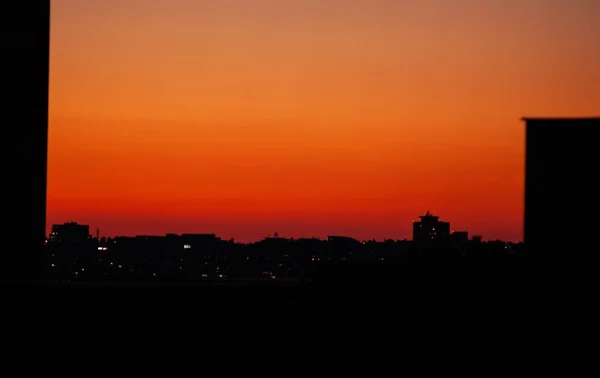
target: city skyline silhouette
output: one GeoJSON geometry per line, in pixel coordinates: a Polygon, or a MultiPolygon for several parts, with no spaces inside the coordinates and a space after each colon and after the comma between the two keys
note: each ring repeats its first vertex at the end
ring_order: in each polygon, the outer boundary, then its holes
{"type": "MultiPolygon", "coordinates": [[[[51,240],[54,233],[54,229],[70,225],[80,227],[84,227],[87,231],[89,238],[100,239],[137,236],[160,237],[167,235],[183,235],[187,234],[204,235],[214,235],[225,240],[232,240],[242,243],[252,243],[259,242],[265,239],[276,238],[288,239],[292,240],[297,239],[310,239],[323,240],[333,235],[337,235],[351,238],[358,241],[377,241],[379,242],[391,240],[413,240],[415,236],[415,226],[422,223],[424,219],[435,219],[436,224],[439,217],[428,210],[426,210],[425,215],[419,216],[422,221],[412,221],[412,227],[411,234],[401,238],[396,238],[386,237],[378,239],[374,238],[362,239],[350,234],[333,233],[329,232],[325,236],[321,235],[301,235],[299,236],[283,234],[277,231],[265,234],[263,238],[255,240],[245,240],[233,237],[224,237],[208,230],[204,230],[206,232],[199,232],[203,230],[196,230],[195,232],[172,232],[168,230],[159,234],[146,234],[126,235],[122,234],[108,235],[102,233],[99,225],[88,225],[72,220],[50,225],[50,230],[47,240],[51,240]]],[[[454,233],[468,233],[468,230],[460,230],[450,229],[450,222],[441,221],[448,229],[445,234],[450,235],[454,233]]],[[[515,243],[523,242],[507,240],[504,242],[515,243]]],[[[481,235],[474,235],[473,237],[482,238],[481,235]]],[[[495,240],[501,240],[496,238],[495,240]]]]}
{"type": "MultiPolygon", "coordinates": [[[[594,326],[593,296],[599,185],[596,179],[598,114],[597,46],[599,3],[592,0],[479,2],[474,0],[405,2],[383,0],[331,2],[257,0],[179,1],[176,5],[158,0],[57,1],[41,0],[10,1],[0,26],[4,40],[0,71],[4,76],[2,113],[7,125],[2,153],[5,202],[2,273],[4,314],[9,365],[32,361],[38,352],[20,348],[31,340],[41,316],[52,341],[47,358],[57,362],[66,350],[79,363],[106,352],[106,342],[138,369],[181,368],[191,354],[222,367],[310,369],[390,366],[394,371],[452,369],[568,372],[587,371],[591,349],[578,340],[594,326]],[[198,77],[164,82],[161,75],[145,77],[150,89],[131,97],[134,82],[159,65],[166,71],[171,61],[181,74],[208,73],[221,54],[249,53],[283,52],[283,59],[264,59],[268,63],[300,61],[289,46],[268,45],[291,37],[300,55],[339,41],[329,58],[351,58],[349,45],[369,46],[371,53],[392,40],[428,59],[432,51],[455,51],[449,62],[436,55],[440,70],[420,65],[433,82],[464,63],[474,80],[457,91],[448,89],[461,80],[441,82],[426,103],[395,102],[405,117],[385,130],[361,119],[346,135],[334,107],[304,108],[305,121],[331,108],[327,118],[260,139],[266,127],[245,128],[233,121],[227,129],[203,128],[205,140],[190,129],[160,118],[170,112],[164,99],[173,99],[198,85],[198,77]],[[238,232],[248,225],[303,215],[313,221],[319,209],[337,210],[338,219],[319,219],[329,235],[325,240],[287,238],[283,229],[269,226],[270,237],[248,245],[217,236],[211,211],[209,227],[180,232],[199,223],[179,211],[189,204],[188,215],[197,213],[209,187],[217,198],[228,185],[246,194],[233,201],[226,195],[210,207],[238,232]],[[240,44],[222,44],[192,71],[180,53],[200,28],[216,40],[232,38],[240,44]],[[412,229],[412,240],[359,241],[331,229],[331,224],[394,232],[401,226],[412,229]],[[500,183],[518,160],[525,185],[520,190],[522,216],[518,224],[497,215],[500,206],[513,215],[512,195],[517,196],[517,181],[500,183]],[[144,220],[164,235],[103,238],[96,226],[100,224],[108,235],[121,228],[117,221],[138,225],[144,220]],[[119,107],[151,116],[142,123],[123,121],[125,117],[90,121],[92,110],[107,115],[119,107]],[[511,229],[524,224],[524,242],[487,241],[485,230],[511,229]],[[302,137],[330,153],[319,174],[306,176],[320,157],[302,137]],[[292,173],[272,167],[290,167],[282,157],[300,147],[306,148],[292,173]],[[273,163],[268,175],[256,177],[256,159],[236,160],[242,155],[273,163]],[[350,38],[366,30],[381,32],[379,41],[350,38]],[[435,123],[417,130],[410,110],[435,123]],[[237,165],[238,172],[210,168],[213,175],[194,175],[216,161],[218,169],[237,165]],[[248,44],[260,29],[267,49],[248,44]],[[395,35],[391,23],[369,21],[398,20],[406,33],[395,35]],[[161,56],[139,61],[151,44],[161,56]],[[311,197],[311,190],[329,188],[330,195],[311,197]],[[516,134],[516,117],[523,140],[507,141],[516,134]],[[383,208],[389,211],[379,218],[366,217],[383,208]],[[81,113],[61,119],[61,109],[81,113]],[[382,161],[402,161],[408,165],[385,166],[382,161]],[[248,190],[262,180],[276,184],[248,190]],[[435,36],[445,43],[430,51],[435,36]],[[406,191],[383,191],[401,183],[406,191]],[[290,188],[304,190],[305,197],[292,195],[290,188]],[[235,148],[220,150],[230,137],[235,148]],[[460,97],[478,86],[487,90],[460,97]],[[277,192],[273,201],[257,196],[277,192]],[[92,56],[97,66],[80,64],[92,56]],[[415,137],[399,144],[399,134],[415,137]],[[453,165],[464,152],[464,166],[453,165]],[[145,357],[138,365],[132,350],[145,357]],[[507,107],[508,96],[520,109],[507,107]],[[184,219],[176,231],[172,219],[184,219]],[[456,128],[469,114],[469,124],[456,128]],[[262,139],[279,143],[251,144],[262,139]],[[229,155],[236,148],[247,154],[229,155]],[[457,49],[469,45],[474,53],[457,49]]],[[[341,69],[378,66],[382,78],[394,67],[373,55],[361,54],[341,69]]],[[[322,84],[327,99],[332,88],[352,90],[352,85],[328,86],[328,77],[301,76],[297,76],[299,89],[322,84]]],[[[352,109],[353,115],[389,106],[380,94],[363,90],[371,105],[352,109]]],[[[222,96],[242,100],[239,77],[232,73],[222,96]]],[[[235,113],[236,103],[221,108],[224,114],[246,119],[253,111],[235,113]]],[[[263,82],[283,104],[289,104],[276,82],[263,82]]],[[[178,115],[207,115],[206,108],[193,106],[178,115]]],[[[404,78],[422,79],[406,62],[404,78]]],[[[203,95],[217,101],[224,97],[193,91],[193,102],[203,95]]],[[[253,94],[254,104],[265,103],[265,92],[253,94]]],[[[348,109],[348,96],[331,99],[348,109]]],[[[370,113],[370,118],[391,117],[388,111],[370,113]]],[[[357,70],[352,76],[359,82],[370,76],[357,70]]],[[[262,75],[279,74],[266,64],[262,75]]],[[[212,84],[229,76],[214,74],[212,84]]]]}

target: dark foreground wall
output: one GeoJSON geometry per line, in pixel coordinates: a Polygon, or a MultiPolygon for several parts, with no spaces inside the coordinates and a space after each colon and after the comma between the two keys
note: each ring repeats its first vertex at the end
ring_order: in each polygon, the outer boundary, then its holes
{"type": "Polygon", "coordinates": [[[49,48],[50,0],[19,0],[4,2],[0,25],[0,57],[0,74],[2,97],[0,104],[2,131],[0,151],[1,155],[3,204],[1,234],[2,271],[0,275],[4,280],[28,281],[42,278],[44,267],[42,249],[44,241],[45,229],[48,116],[49,48]]]}
{"type": "Polygon", "coordinates": [[[535,254],[548,257],[576,257],[581,258],[589,255],[597,233],[597,220],[599,216],[598,198],[600,191],[600,183],[598,179],[599,145],[600,118],[526,118],[526,173],[525,214],[525,242],[528,249],[535,254]]]}

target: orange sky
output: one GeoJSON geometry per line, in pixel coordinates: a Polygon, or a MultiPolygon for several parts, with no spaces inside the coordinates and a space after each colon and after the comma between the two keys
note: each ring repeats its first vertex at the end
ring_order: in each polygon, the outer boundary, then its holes
{"type": "Polygon", "coordinates": [[[54,0],[52,5],[48,195],[48,225],[72,220],[100,227],[102,235],[119,235],[209,232],[247,242],[278,232],[280,236],[294,237],[342,234],[362,239],[411,238],[411,222],[429,209],[451,223],[451,229],[464,229],[489,239],[522,240],[524,165],[524,127],[521,116],[579,116],[600,114],[600,2],[595,0],[423,0],[419,1],[381,0],[210,0],[54,0]]]}

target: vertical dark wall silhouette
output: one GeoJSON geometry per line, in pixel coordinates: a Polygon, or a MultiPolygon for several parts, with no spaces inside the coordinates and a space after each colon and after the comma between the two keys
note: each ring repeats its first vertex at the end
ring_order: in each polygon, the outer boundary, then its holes
{"type": "Polygon", "coordinates": [[[598,198],[600,194],[600,183],[598,176],[600,118],[524,118],[526,125],[526,163],[524,240],[527,249],[532,255],[545,261],[565,262],[586,259],[594,254],[594,240],[597,236],[597,225],[599,214],[598,198]]]}
{"type": "Polygon", "coordinates": [[[0,63],[2,99],[0,106],[2,117],[2,186],[5,204],[3,208],[2,240],[10,240],[10,246],[6,245],[2,247],[3,270],[2,279],[28,281],[41,276],[45,268],[43,250],[45,230],[48,115],[50,0],[17,0],[4,4],[0,29],[0,44],[1,56],[0,63]]]}

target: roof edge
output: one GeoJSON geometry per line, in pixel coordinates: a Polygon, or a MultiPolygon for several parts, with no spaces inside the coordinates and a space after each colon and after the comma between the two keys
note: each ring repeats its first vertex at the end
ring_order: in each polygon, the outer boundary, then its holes
{"type": "Polygon", "coordinates": [[[593,121],[600,121],[600,116],[587,116],[583,117],[521,117],[521,121],[527,122],[530,121],[593,121]]]}

